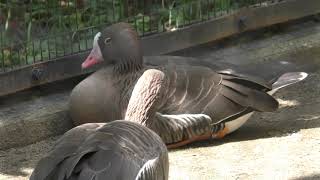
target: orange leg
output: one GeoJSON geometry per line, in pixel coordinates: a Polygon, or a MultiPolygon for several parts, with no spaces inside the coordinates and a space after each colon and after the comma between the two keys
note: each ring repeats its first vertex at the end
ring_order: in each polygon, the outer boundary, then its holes
{"type": "Polygon", "coordinates": [[[223,127],[225,128],[221,130],[214,134],[211,133],[211,132],[198,136],[193,137],[189,139],[184,140],[176,143],[168,144],[167,143],[167,148],[170,149],[178,148],[179,147],[189,144],[193,142],[205,140],[212,139],[220,139],[224,137],[224,136],[228,134],[229,130],[227,127],[223,127]]]}
{"type": "Polygon", "coordinates": [[[215,139],[221,139],[227,135],[229,131],[229,129],[227,127],[223,127],[225,128],[219,131],[215,134],[212,134],[212,138],[215,139]]]}
{"type": "Polygon", "coordinates": [[[176,143],[168,144],[167,143],[167,148],[170,149],[178,148],[179,147],[189,144],[193,142],[205,140],[211,139],[211,133],[207,133],[199,136],[196,136],[192,138],[181,141],[176,143]]]}

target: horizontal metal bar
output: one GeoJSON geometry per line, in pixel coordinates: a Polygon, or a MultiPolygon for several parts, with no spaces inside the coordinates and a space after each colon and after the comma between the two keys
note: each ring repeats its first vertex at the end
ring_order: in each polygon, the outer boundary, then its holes
{"type": "MultiPolygon", "coordinates": [[[[253,8],[243,8],[233,14],[188,26],[172,32],[167,32],[142,38],[142,44],[145,55],[155,55],[164,54],[187,48],[223,38],[239,33],[289,21],[314,14],[320,13],[320,0],[289,0],[263,7],[253,8]]],[[[80,67],[82,62],[88,54],[88,52],[81,53],[60,58],[53,61],[48,61],[21,68],[10,72],[0,74],[0,96],[5,95],[19,91],[35,86],[84,74],[95,71],[98,67],[83,72],[80,67]]]]}

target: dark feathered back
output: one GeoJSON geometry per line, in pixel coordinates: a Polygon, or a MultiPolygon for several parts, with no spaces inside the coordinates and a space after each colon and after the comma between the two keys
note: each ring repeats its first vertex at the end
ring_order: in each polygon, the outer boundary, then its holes
{"type": "Polygon", "coordinates": [[[63,136],[58,142],[53,151],[39,162],[32,175],[30,180],[65,180],[69,179],[86,180],[92,179],[93,180],[117,180],[134,179],[139,173],[139,176],[148,176],[148,172],[152,173],[156,173],[154,177],[161,179],[167,179],[168,175],[168,163],[167,150],[159,136],[149,129],[133,122],[125,121],[116,121],[100,126],[93,126],[90,124],[86,124],[73,129],[63,136]],[[158,172],[151,172],[150,167],[157,165],[158,172]]]}

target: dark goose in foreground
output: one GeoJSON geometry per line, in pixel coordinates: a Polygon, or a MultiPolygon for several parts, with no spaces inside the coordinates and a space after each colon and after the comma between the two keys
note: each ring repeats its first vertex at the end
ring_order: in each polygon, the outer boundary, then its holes
{"type": "Polygon", "coordinates": [[[126,121],[122,120],[118,120],[107,123],[90,123],[81,125],[72,129],[63,135],[58,141],[51,152],[47,156],[40,160],[31,176],[30,180],[128,180],[168,180],[168,155],[166,146],[158,135],[145,126],[152,124],[153,118],[157,109],[157,101],[161,98],[162,86],[164,74],[157,70],[147,70],[141,77],[133,91],[132,96],[129,102],[127,112],[125,117],[126,121]]]}
{"type": "Polygon", "coordinates": [[[84,69],[98,63],[104,62],[106,66],[90,76],[77,85],[72,92],[70,100],[70,114],[75,124],[81,124],[91,122],[100,122],[104,120],[122,119],[125,114],[127,105],[134,85],[143,72],[151,68],[160,69],[166,76],[166,87],[157,112],[155,122],[150,128],[157,132],[169,147],[177,147],[194,141],[212,138],[220,138],[237,129],[251,116],[254,111],[265,112],[275,111],[278,107],[278,103],[270,94],[280,88],[303,80],[308,75],[302,72],[286,73],[270,83],[255,77],[248,76],[230,71],[216,71],[211,67],[202,66],[199,59],[199,65],[193,64],[192,66],[183,62],[184,57],[162,56],[150,57],[148,62],[144,62],[138,35],[131,26],[125,23],[118,23],[106,28],[95,36],[91,53],[82,65],[84,69]],[[161,65],[153,63],[153,60],[167,62],[161,65]]]}

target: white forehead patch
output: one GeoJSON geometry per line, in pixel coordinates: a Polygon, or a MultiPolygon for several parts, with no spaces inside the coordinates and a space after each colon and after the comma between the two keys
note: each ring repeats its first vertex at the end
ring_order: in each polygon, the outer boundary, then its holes
{"type": "Polygon", "coordinates": [[[99,39],[101,35],[101,32],[98,32],[95,36],[93,42],[93,47],[99,47],[98,42],[99,39]]]}
{"type": "Polygon", "coordinates": [[[102,60],[103,60],[102,52],[101,51],[100,47],[98,43],[99,37],[100,39],[101,34],[99,31],[95,36],[93,42],[93,48],[91,52],[97,59],[102,60]]]}

